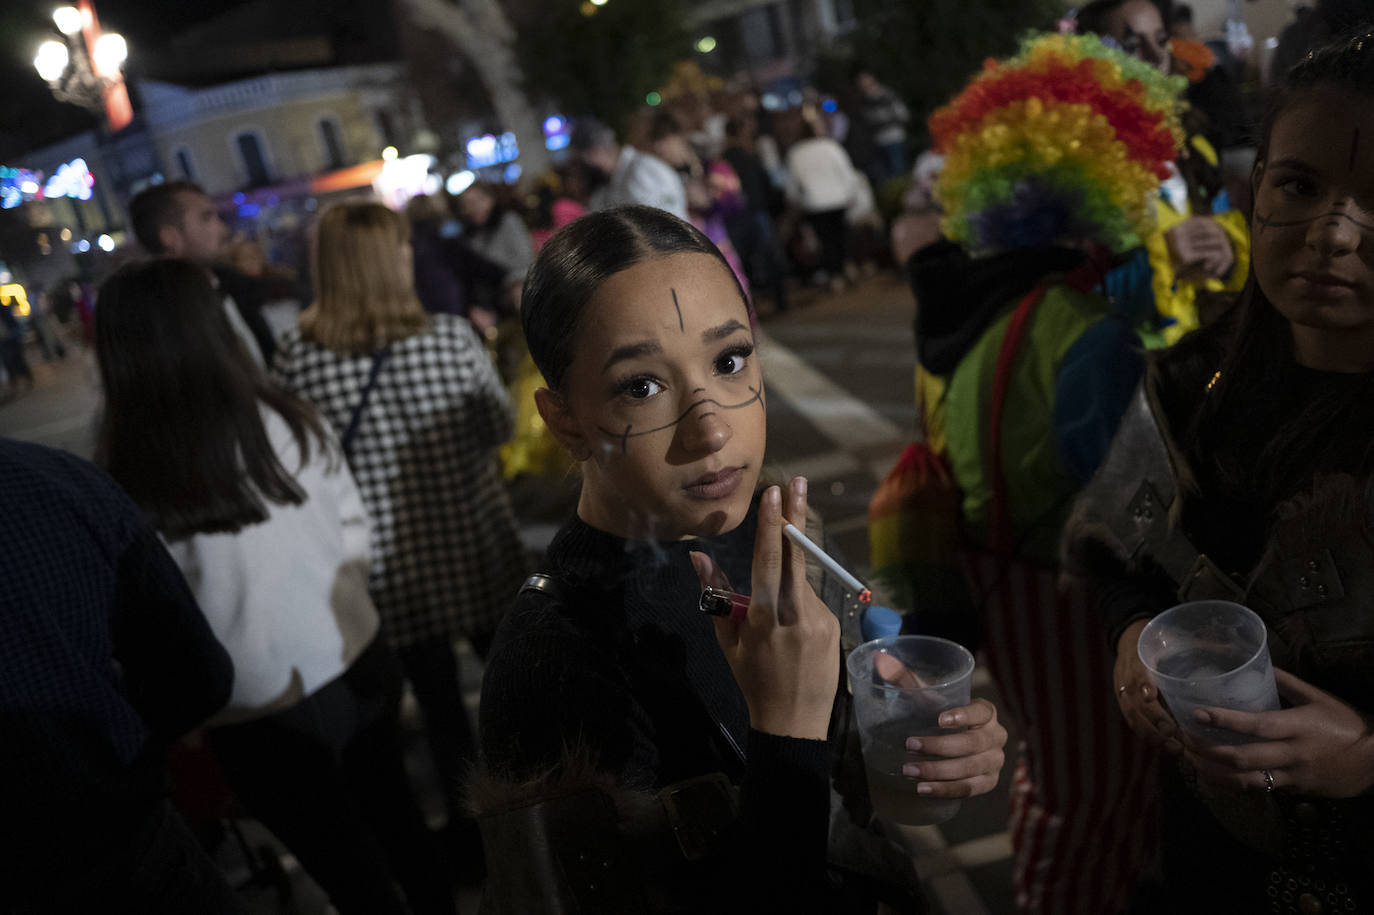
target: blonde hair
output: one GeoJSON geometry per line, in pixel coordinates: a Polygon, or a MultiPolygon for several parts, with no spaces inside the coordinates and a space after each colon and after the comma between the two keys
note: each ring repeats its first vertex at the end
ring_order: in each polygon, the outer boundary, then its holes
{"type": "Polygon", "coordinates": [[[299,326],[303,338],[339,352],[369,351],[427,330],[431,324],[415,293],[413,263],[402,255],[401,246],[409,241],[409,224],[403,217],[378,202],[335,204],[320,217],[313,257],[316,300],[300,315],[299,326]]]}

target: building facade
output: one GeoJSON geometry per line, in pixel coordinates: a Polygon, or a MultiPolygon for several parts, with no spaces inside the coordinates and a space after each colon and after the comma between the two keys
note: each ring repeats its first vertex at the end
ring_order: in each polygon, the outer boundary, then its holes
{"type": "Polygon", "coordinates": [[[403,63],[382,63],[268,74],[205,88],[190,88],[146,80],[138,86],[148,124],[167,176],[195,181],[213,195],[247,190],[334,171],[379,158],[387,146],[404,147],[422,126],[418,103],[407,85],[403,63]]]}

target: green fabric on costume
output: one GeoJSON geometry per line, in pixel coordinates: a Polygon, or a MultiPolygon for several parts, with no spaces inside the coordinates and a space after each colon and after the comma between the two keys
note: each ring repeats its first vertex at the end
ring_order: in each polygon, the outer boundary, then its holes
{"type": "MultiPolygon", "coordinates": [[[[1057,375],[1064,357],[1081,335],[1108,312],[1108,304],[1099,296],[1055,284],[1048,289],[1032,313],[1009,379],[1002,419],[1001,464],[1006,481],[1012,531],[1019,557],[1053,566],[1056,560],[1059,532],[1070,508],[1071,496],[1081,487],[1063,467],[1054,433],[1054,411],[1057,375]]],[[[1008,303],[1008,311],[992,323],[950,376],[943,405],[948,456],[955,479],[964,494],[963,513],[967,538],[981,546],[988,546],[993,484],[987,461],[995,369],[1015,303],[1008,303]]]]}

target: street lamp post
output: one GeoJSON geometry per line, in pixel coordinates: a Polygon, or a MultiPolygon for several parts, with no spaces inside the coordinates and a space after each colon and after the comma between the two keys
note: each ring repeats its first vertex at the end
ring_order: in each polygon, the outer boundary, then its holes
{"type": "Polygon", "coordinates": [[[78,6],[61,6],[53,11],[53,21],[64,40],[47,40],[40,45],[33,62],[38,73],[49,85],[58,100],[105,114],[111,131],[118,131],[130,122],[132,112],[121,69],[127,57],[127,44],[120,34],[102,32],[90,0],[79,0],[78,6]]]}
{"type": "MultiPolygon", "coordinates": [[[[110,133],[118,132],[132,121],[132,107],[121,69],[128,55],[127,45],[122,35],[102,32],[91,0],[77,0],[76,6],[62,6],[53,11],[53,21],[63,40],[47,40],[38,47],[33,63],[40,77],[47,82],[57,100],[85,108],[102,115],[110,133]]],[[[80,200],[71,200],[71,208],[81,239],[72,245],[77,269],[84,282],[90,280],[88,227],[80,200]]],[[[89,199],[89,191],[79,199],[89,199]]]]}

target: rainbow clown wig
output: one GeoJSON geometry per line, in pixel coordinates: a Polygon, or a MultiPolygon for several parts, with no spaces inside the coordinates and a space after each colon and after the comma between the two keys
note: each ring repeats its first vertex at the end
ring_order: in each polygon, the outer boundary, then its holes
{"type": "Polygon", "coordinates": [[[1152,199],[1182,143],[1178,99],[1186,84],[1184,77],[1168,77],[1149,65],[1103,44],[1096,36],[1050,34],[1027,37],[1017,55],[1004,61],[990,61],[964,90],[929,119],[930,131],[946,161],[934,191],[945,212],[944,233],[981,256],[1025,247],[1091,241],[1118,252],[1137,246],[1153,219],[1152,199]]]}

